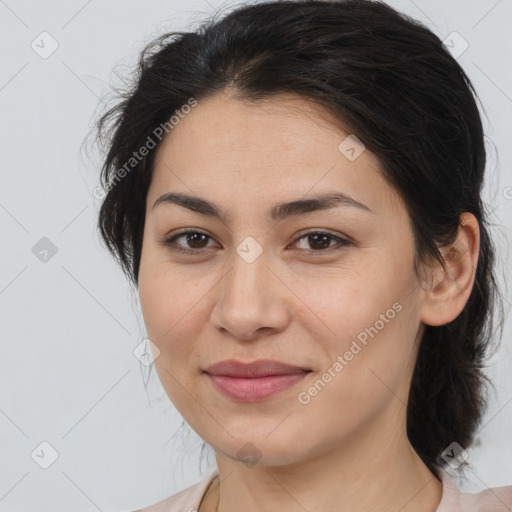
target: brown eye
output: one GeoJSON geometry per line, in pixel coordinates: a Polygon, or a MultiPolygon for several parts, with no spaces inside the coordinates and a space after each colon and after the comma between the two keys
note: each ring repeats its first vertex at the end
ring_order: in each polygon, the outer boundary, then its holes
{"type": "MultiPolygon", "coordinates": [[[[195,230],[183,231],[159,242],[174,251],[188,254],[199,255],[212,246],[208,246],[208,242],[213,239],[208,234],[195,230]],[[181,239],[185,240],[183,245],[176,242],[181,239]]],[[[310,231],[296,240],[295,244],[299,241],[306,240],[308,247],[300,249],[310,253],[318,253],[319,256],[323,253],[329,253],[333,250],[337,250],[345,246],[351,245],[352,242],[340,237],[327,232],[314,231],[310,231]]]]}
{"type": "Polygon", "coordinates": [[[198,231],[188,230],[190,231],[184,231],[162,241],[162,244],[177,252],[182,252],[190,254],[195,253],[200,253],[208,247],[207,244],[211,237],[205,233],[198,231]],[[176,240],[184,239],[185,246],[176,243],[176,240]]]}
{"type": "Polygon", "coordinates": [[[346,246],[352,244],[348,240],[331,234],[327,232],[320,232],[310,232],[305,234],[297,239],[296,243],[301,240],[305,239],[308,246],[304,250],[312,252],[330,252],[330,250],[337,245],[341,247],[346,246]],[[333,245],[330,245],[333,241],[337,243],[333,245]]]}
{"type": "Polygon", "coordinates": [[[204,243],[209,237],[206,235],[202,233],[197,233],[191,232],[193,233],[187,233],[186,236],[186,243],[191,244],[192,244],[192,248],[202,248],[205,246],[204,243]]]}
{"type": "Polygon", "coordinates": [[[307,238],[309,243],[313,245],[311,246],[316,249],[324,249],[328,248],[330,243],[333,239],[333,238],[328,235],[322,234],[317,234],[313,235],[308,235],[307,238]]]}

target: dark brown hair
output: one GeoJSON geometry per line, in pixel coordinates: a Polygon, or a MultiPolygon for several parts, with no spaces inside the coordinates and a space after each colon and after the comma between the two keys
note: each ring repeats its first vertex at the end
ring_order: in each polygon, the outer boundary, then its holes
{"type": "Polygon", "coordinates": [[[147,192],[151,180],[155,153],[159,144],[119,179],[117,173],[156,131],[193,98],[198,102],[231,88],[241,100],[255,101],[284,93],[294,93],[329,110],[380,160],[383,175],[405,201],[413,227],[417,275],[422,264],[444,261],[439,250],[455,241],[461,213],[470,211],[479,222],[481,242],[474,286],[464,309],[455,320],[443,326],[425,326],[411,386],[407,412],[407,431],[411,444],[430,470],[439,476],[435,466],[445,465],[439,455],[454,441],[466,449],[472,442],[486,406],[486,377],[482,370],[494,335],[493,318],[501,297],[495,282],[495,253],[481,196],[486,158],[483,129],[472,83],[438,37],[420,23],[380,2],[361,0],[333,1],[296,1],[290,0],[241,5],[219,20],[207,20],[194,32],[168,32],[150,43],[141,53],[133,84],[116,105],[103,115],[97,125],[98,138],[109,144],[100,179],[106,192],[99,214],[99,227],[103,241],[137,287],[147,192]]]}

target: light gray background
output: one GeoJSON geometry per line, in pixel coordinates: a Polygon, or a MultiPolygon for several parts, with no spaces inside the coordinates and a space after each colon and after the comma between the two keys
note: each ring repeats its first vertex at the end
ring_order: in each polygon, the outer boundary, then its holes
{"type": "MultiPolygon", "coordinates": [[[[188,30],[221,5],[229,11],[236,3],[211,0],[124,1],[56,1],[0,0],[0,34],[2,64],[0,68],[1,154],[0,214],[2,249],[0,253],[1,362],[0,375],[0,511],[129,511],[162,499],[199,480],[214,465],[214,458],[199,471],[199,438],[193,433],[188,440],[175,434],[182,421],[163,390],[154,371],[146,389],[147,370],[132,353],[145,336],[143,321],[124,275],[100,244],[95,225],[99,203],[92,194],[98,183],[99,156],[80,150],[100,105],[112,84],[120,85],[113,67],[134,65],[144,44],[164,30],[188,30]],[[60,46],[45,60],[30,46],[44,30],[50,33],[60,46]],[[42,237],[50,238],[58,252],[44,264],[31,250],[42,237]],[[51,444],[59,458],[46,470],[37,463],[51,452],[42,442],[51,444]]],[[[500,229],[501,265],[510,260],[509,240],[512,215],[511,129],[512,104],[511,44],[512,0],[394,1],[389,4],[425,23],[443,39],[456,30],[470,45],[458,58],[475,85],[488,116],[483,116],[490,149],[486,196],[500,229]]],[[[504,341],[490,372],[498,387],[479,435],[480,445],[468,451],[475,470],[461,487],[469,491],[512,483],[512,368],[511,320],[507,320],[504,341]]]]}

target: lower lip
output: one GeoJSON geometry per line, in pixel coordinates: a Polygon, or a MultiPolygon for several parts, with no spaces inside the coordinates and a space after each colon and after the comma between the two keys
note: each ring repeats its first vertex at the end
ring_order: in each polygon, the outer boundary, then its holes
{"type": "Polygon", "coordinates": [[[237,401],[252,402],[266,399],[288,388],[303,379],[309,372],[301,372],[299,373],[284,375],[276,375],[254,378],[241,378],[226,376],[207,374],[216,389],[228,397],[237,401]]]}

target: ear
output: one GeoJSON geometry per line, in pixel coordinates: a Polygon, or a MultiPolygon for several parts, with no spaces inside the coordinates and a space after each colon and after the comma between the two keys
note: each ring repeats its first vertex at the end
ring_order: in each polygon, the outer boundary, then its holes
{"type": "Polygon", "coordinates": [[[421,321],[427,325],[440,326],[455,320],[464,308],[471,293],[473,286],[476,272],[480,243],[480,231],[477,219],[470,212],[465,212],[460,216],[459,223],[458,236],[451,246],[441,249],[445,263],[446,271],[439,264],[433,269],[431,286],[425,292],[421,309],[421,321]]]}

